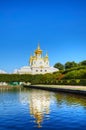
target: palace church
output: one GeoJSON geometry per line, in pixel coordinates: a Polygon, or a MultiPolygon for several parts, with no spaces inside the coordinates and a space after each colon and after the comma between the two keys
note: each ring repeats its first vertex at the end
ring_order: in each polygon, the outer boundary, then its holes
{"type": "Polygon", "coordinates": [[[29,62],[29,66],[24,66],[14,72],[14,73],[23,74],[40,74],[51,73],[56,72],[59,70],[53,67],[50,67],[49,62],[49,58],[47,53],[44,57],[42,55],[43,51],[41,50],[39,44],[37,48],[34,52],[34,55],[32,56],[30,56],[29,62]]]}

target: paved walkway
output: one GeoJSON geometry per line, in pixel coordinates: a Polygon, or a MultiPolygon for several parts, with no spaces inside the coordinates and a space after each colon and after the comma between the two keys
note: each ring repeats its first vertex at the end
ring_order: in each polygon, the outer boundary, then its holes
{"type": "Polygon", "coordinates": [[[72,93],[81,94],[85,94],[86,96],[86,86],[78,86],[64,85],[31,85],[30,88],[42,89],[47,90],[58,91],[72,93]]]}

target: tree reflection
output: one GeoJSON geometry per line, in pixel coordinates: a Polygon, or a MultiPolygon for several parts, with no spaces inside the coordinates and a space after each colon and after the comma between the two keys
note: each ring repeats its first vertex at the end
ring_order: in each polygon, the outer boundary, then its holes
{"type": "MultiPolygon", "coordinates": [[[[27,90],[29,89],[23,89],[25,90],[21,91],[20,90],[19,101],[27,107],[29,107],[30,117],[31,120],[35,120],[36,123],[39,128],[43,126],[43,122],[44,124],[47,118],[50,114],[50,108],[51,110],[51,115],[56,116],[53,118],[57,118],[56,115],[57,117],[56,112],[59,116],[58,111],[62,109],[59,108],[62,108],[64,113],[63,112],[63,117],[65,114],[65,110],[68,111],[69,111],[69,110],[65,108],[73,108],[74,111],[76,110],[74,108],[78,108],[79,106],[85,109],[86,109],[86,97],[84,96],[73,94],[66,93],[62,93],[58,92],[59,93],[53,93],[55,92],[52,93],[48,91],[41,90],[31,89],[27,90]],[[58,103],[57,104],[57,105],[54,104],[58,103]],[[50,106],[51,103],[51,108],[50,106]],[[32,119],[31,117],[32,115],[32,119]],[[73,107],[72,106],[73,104],[73,107]]],[[[60,115],[62,112],[61,110],[61,112],[60,115]]]]}
{"type": "Polygon", "coordinates": [[[82,105],[80,106],[86,107],[86,97],[84,96],[74,94],[64,93],[56,93],[55,95],[57,102],[58,105],[59,103],[59,106],[62,105],[63,101],[66,105],[67,103],[67,106],[74,105],[78,105],[76,106],[82,105]]]}

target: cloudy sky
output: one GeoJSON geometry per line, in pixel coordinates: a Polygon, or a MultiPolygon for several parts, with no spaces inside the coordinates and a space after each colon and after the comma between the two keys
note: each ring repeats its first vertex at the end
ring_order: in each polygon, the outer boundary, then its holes
{"type": "Polygon", "coordinates": [[[86,60],[86,1],[84,0],[0,0],[0,69],[6,70],[7,72],[11,72],[16,68],[20,68],[20,67],[28,65],[28,63],[30,55],[33,55],[35,49],[37,48],[38,42],[40,42],[41,49],[43,50],[43,54],[44,56],[47,51],[49,56],[50,61],[50,65],[53,66],[56,62],[60,62],[64,64],[65,62],[70,61],[74,61],[79,62],[83,60],[86,60]]]}

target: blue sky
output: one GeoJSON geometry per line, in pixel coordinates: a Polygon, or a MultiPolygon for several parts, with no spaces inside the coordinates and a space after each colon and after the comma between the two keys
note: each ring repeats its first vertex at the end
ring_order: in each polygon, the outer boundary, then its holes
{"type": "Polygon", "coordinates": [[[74,61],[79,62],[83,60],[86,60],[86,1],[84,0],[0,0],[0,69],[6,70],[8,72],[12,72],[15,68],[19,68],[25,65],[28,65],[28,61],[30,56],[37,47],[39,41],[44,54],[48,52],[49,57],[51,66],[58,62],[64,63],[68,61],[74,61]]]}

